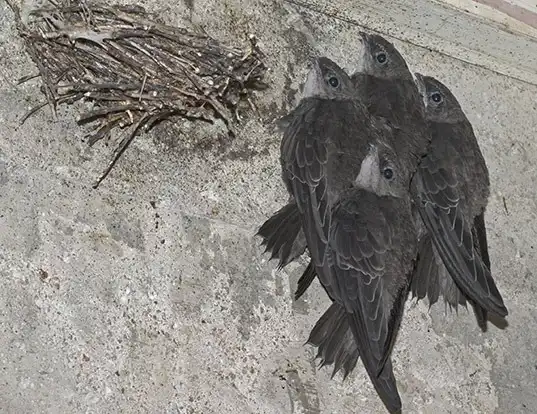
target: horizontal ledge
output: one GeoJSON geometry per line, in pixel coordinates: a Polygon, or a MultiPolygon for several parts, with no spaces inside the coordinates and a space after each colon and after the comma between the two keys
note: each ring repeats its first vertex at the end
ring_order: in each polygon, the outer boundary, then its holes
{"type": "Polygon", "coordinates": [[[283,0],[286,2],[352,24],[385,34],[394,38],[436,51],[466,62],[533,84],[537,84],[537,38],[530,35],[507,30],[504,25],[445,4],[428,0],[283,0]]]}

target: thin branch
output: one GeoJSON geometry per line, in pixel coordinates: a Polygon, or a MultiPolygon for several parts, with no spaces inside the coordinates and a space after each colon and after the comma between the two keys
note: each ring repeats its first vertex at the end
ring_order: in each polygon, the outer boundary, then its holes
{"type": "Polygon", "coordinates": [[[115,164],[136,136],[141,128],[150,120],[152,116],[147,114],[141,118],[133,129],[131,133],[124,138],[122,140],[115,150],[111,160],[107,167],[97,180],[92,186],[95,190],[102,181],[110,172],[115,164]]]}

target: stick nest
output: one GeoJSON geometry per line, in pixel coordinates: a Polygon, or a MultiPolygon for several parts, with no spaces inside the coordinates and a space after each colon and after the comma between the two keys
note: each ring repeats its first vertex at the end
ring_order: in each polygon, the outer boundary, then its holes
{"type": "Polygon", "coordinates": [[[135,137],[161,121],[176,118],[196,119],[209,122],[221,119],[226,124],[229,134],[234,135],[234,124],[240,123],[239,108],[241,103],[246,102],[255,110],[251,99],[252,91],[267,88],[263,80],[267,69],[263,61],[264,56],[257,46],[254,35],[249,36],[249,46],[246,51],[224,45],[206,35],[158,23],[149,19],[145,10],[137,6],[112,6],[87,4],[83,1],[72,1],[62,5],[51,3],[51,7],[31,11],[28,23],[22,23],[19,13],[15,10],[20,34],[32,59],[38,68],[46,101],[31,110],[23,120],[42,107],[50,105],[55,115],[57,105],[88,101],[92,108],[80,116],[79,124],[89,124],[94,127],[87,137],[90,147],[103,138],[109,138],[112,131],[126,128],[126,134],[118,144],[107,168],[94,184],[96,188],[135,137]]]}

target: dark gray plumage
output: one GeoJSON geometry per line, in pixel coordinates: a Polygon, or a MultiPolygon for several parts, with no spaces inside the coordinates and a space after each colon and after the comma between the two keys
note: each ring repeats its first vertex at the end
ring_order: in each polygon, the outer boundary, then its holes
{"type": "Polygon", "coordinates": [[[394,129],[395,133],[393,145],[399,156],[411,171],[415,171],[422,156],[426,154],[431,138],[425,119],[425,110],[422,99],[411,73],[404,59],[394,45],[381,36],[361,32],[362,42],[362,66],[358,72],[352,75],[352,79],[360,97],[365,102],[369,112],[374,116],[385,118],[394,129]]]}
{"type": "MultiPolygon", "coordinates": [[[[484,214],[489,193],[489,180],[487,168],[471,126],[456,99],[446,86],[435,79],[416,74],[417,82],[426,103],[426,114],[432,135],[432,141],[429,153],[420,164],[414,180],[419,202],[424,204],[420,214],[425,217],[426,227],[421,221],[417,221],[420,234],[419,259],[411,284],[412,294],[420,299],[427,296],[431,305],[438,301],[440,295],[453,308],[471,302],[480,327],[485,331],[487,310],[503,316],[507,315],[507,310],[490,274],[490,263],[484,219],[484,214]]],[[[359,356],[357,348],[350,335],[350,326],[342,319],[337,321],[331,320],[331,326],[316,326],[310,337],[310,342],[319,348],[320,357],[326,365],[334,363],[334,372],[342,369],[346,375],[353,369],[359,356]],[[335,335],[340,342],[333,341],[335,335]]],[[[307,288],[299,283],[299,287],[302,291],[307,288]]]]}
{"type": "MultiPolygon", "coordinates": [[[[390,356],[401,319],[417,251],[417,236],[415,232],[408,189],[408,174],[401,165],[395,152],[385,144],[379,143],[373,146],[361,165],[361,170],[354,187],[342,194],[332,213],[330,234],[327,246],[327,258],[323,267],[315,266],[320,280],[334,302],[312,331],[308,342],[314,344],[320,341],[319,352],[324,364],[343,359],[349,363],[342,366],[347,373],[355,366],[359,354],[371,378],[378,375],[378,379],[391,391],[389,396],[395,396],[397,392],[393,382],[385,375],[392,370],[390,356]],[[349,344],[345,328],[352,331],[354,342],[349,344]],[[347,358],[349,352],[355,359],[347,358]]],[[[400,402],[398,398],[382,399],[390,412],[400,412],[400,402]]]]}
{"type": "Polygon", "coordinates": [[[380,397],[391,412],[398,412],[401,406],[389,357],[400,314],[400,306],[407,294],[408,278],[413,257],[412,243],[407,243],[401,248],[401,237],[411,235],[407,228],[401,230],[410,220],[410,204],[408,200],[408,184],[410,177],[406,169],[398,164],[399,159],[387,145],[380,145],[391,133],[391,128],[371,117],[361,103],[355,99],[356,93],[348,75],[327,58],[319,58],[309,75],[305,90],[315,92],[314,97],[304,98],[294,112],[294,116],[285,130],[281,147],[282,176],[295,199],[313,265],[321,283],[334,302],[329,314],[343,314],[347,318],[366,369],[380,397]],[[392,225],[389,219],[398,211],[408,211],[408,220],[403,219],[392,225]],[[325,88],[324,95],[319,93],[318,87],[325,88]],[[378,143],[372,147],[367,143],[378,143]]]}
{"type": "MultiPolygon", "coordinates": [[[[262,245],[265,245],[265,252],[271,252],[271,259],[278,258],[280,269],[304,253],[306,246],[306,240],[300,223],[297,219],[298,215],[292,190],[289,186],[287,172],[283,169],[282,178],[291,197],[289,203],[267,220],[260,228],[257,234],[263,238],[262,245]]],[[[316,99],[326,97],[326,92],[314,82],[313,72],[310,72],[304,86],[303,98],[300,104],[291,112],[279,120],[279,128],[285,131],[290,128],[292,124],[304,123],[306,117],[311,115],[309,104],[314,103],[316,99]]],[[[367,134],[363,134],[361,145],[353,140],[352,144],[357,163],[353,162],[357,168],[367,151],[368,140],[363,138],[367,134]]],[[[319,109],[314,115],[321,118],[316,125],[322,128],[326,127],[321,124],[323,119],[329,119],[335,115],[330,112],[334,109],[328,108],[326,113],[319,109]]],[[[354,95],[347,98],[356,101],[359,97],[350,79],[346,74],[347,90],[354,95]]],[[[384,120],[376,119],[371,121],[374,128],[387,128],[384,120]]],[[[341,103],[335,110],[344,113],[355,104],[347,105],[341,103]]],[[[373,119],[367,114],[361,124],[365,131],[368,127],[366,120],[373,119]]],[[[346,128],[353,123],[345,122],[342,127],[346,128]]],[[[340,133],[348,133],[344,128],[340,133]]],[[[327,125],[336,125],[332,123],[327,125]]]]}
{"type": "MultiPolygon", "coordinates": [[[[456,100],[445,88],[460,112],[456,118],[461,125],[449,125],[453,132],[465,137],[468,142],[455,144],[455,149],[473,147],[467,154],[473,154],[467,162],[467,167],[477,163],[477,169],[464,175],[472,181],[460,187],[460,183],[455,185],[455,191],[464,195],[455,206],[450,205],[451,218],[460,224],[466,219],[465,225],[456,229],[464,229],[457,243],[453,231],[438,249],[435,244],[435,236],[427,231],[421,220],[417,221],[420,238],[420,259],[412,282],[412,293],[420,299],[428,295],[431,306],[442,296],[449,305],[455,308],[469,301],[473,307],[480,327],[486,329],[486,308],[502,315],[507,314],[503,301],[490,275],[490,264],[484,220],[484,214],[489,188],[488,173],[471,127],[456,100]],[[450,272],[457,272],[463,283],[456,283],[450,272]],[[476,198],[466,208],[465,199],[469,194],[476,198]],[[442,264],[445,256],[450,271],[442,264]],[[471,213],[454,214],[455,210],[464,211],[471,213]],[[466,247],[461,250],[453,249],[456,245],[466,247]],[[476,190],[473,185],[481,186],[476,190]]],[[[399,135],[404,134],[406,126],[421,116],[411,109],[416,96],[409,82],[409,71],[405,64],[404,82],[396,83],[393,88],[385,88],[389,83],[384,75],[376,76],[366,62],[362,72],[353,75],[353,81],[372,113],[386,116],[399,135]],[[405,87],[400,85],[405,85],[413,97],[409,100],[403,99],[405,87]]],[[[350,327],[345,317],[333,311],[317,323],[310,335],[309,342],[318,347],[319,356],[325,365],[334,364],[334,374],[342,368],[346,377],[356,364],[359,353],[350,331],[350,327]]],[[[305,249],[303,231],[298,225],[287,231],[286,238],[280,239],[299,247],[293,251],[289,250],[282,267],[302,254],[305,249]]],[[[299,281],[296,293],[296,298],[303,294],[315,277],[315,269],[310,264],[299,281]]],[[[436,206],[429,201],[427,209],[435,213],[448,211],[441,202],[449,199],[435,200],[436,206]]],[[[437,174],[435,161],[428,157],[423,165],[437,179],[442,176],[437,174]]],[[[427,125],[436,138],[442,135],[436,133],[446,130],[446,125],[435,131],[433,123],[427,125]]],[[[374,59],[382,48],[363,48],[374,59]]],[[[406,147],[411,156],[420,152],[419,145],[406,147]]],[[[274,239],[278,230],[261,234],[267,240],[274,239]]],[[[430,120],[445,124],[447,119],[434,118],[434,114],[429,113],[430,120]]],[[[448,190],[439,192],[439,198],[446,197],[452,189],[447,185],[448,190]]],[[[438,224],[449,223],[446,215],[443,220],[436,218],[438,224]]],[[[291,203],[285,207],[287,212],[296,211],[291,203]]],[[[413,186],[413,196],[417,200],[417,187],[413,186]]],[[[437,150],[441,158],[443,154],[440,145],[437,150]]],[[[402,59],[399,53],[389,55],[402,59]]],[[[405,148],[398,147],[400,152],[404,152],[405,148]]],[[[280,250],[275,257],[282,257],[280,250]]],[[[429,195],[421,197],[436,198],[429,195]]]]}
{"type": "Polygon", "coordinates": [[[330,209],[343,191],[351,186],[360,169],[361,162],[367,153],[367,144],[380,137],[382,133],[389,133],[390,129],[370,117],[366,110],[355,98],[355,91],[349,76],[333,62],[327,58],[319,58],[310,72],[304,90],[304,97],[293,111],[293,117],[283,136],[281,147],[282,179],[297,203],[301,218],[308,217],[308,228],[319,236],[319,240],[306,237],[310,252],[316,249],[315,265],[322,266],[324,262],[324,252],[330,224],[330,209]],[[303,195],[300,191],[308,189],[308,193],[303,195]],[[297,188],[297,182],[305,186],[297,188]],[[309,203],[300,203],[307,199],[309,203]],[[335,87],[329,83],[334,81],[335,87]]]}
{"type": "MultiPolygon", "coordinates": [[[[393,45],[381,37],[362,34],[364,71],[353,75],[352,79],[356,89],[357,97],[363,102],[375,119],[383,118],[392,128],[391,142],[409,175],[415,171],[421,158],[426,152],[430,137],[424,118],[424,109],[422,100],[405,61],[393,45]],[[384,55],[385,60],[378,62],[379,52],[384,55]]],[[[319,355],[325,365],[334,362],[334,373],[343,368],[346,376],[356,364],[359,354],[354,343],[345,342],[349,337],[344,330],[350,328],[348,321],[339,320],[336,324],[323,323],[321,319],[313,330],[308,342],[319,347],[319,355]],[[334,348],[333,344],[344,344],[348,345],[334,348]]],[[[304,252],[306,246],[296,247],[301,241],[305,240],[302,229],[297,225],[292,227],[279,225],[277,219],[271,218],[261,228],[258,234],[264,238],[266,244],[273,246],[273,256],[280,259],[281,268],[304,252]],[[283,229],[286,236],[280,235],[283,229]]],[[[307,289],[316,275],[316,269],[310,264],[298,282],[295,298],[299,298],[307,289]]],[[[405,295],[400,295],[401,300],[396,313],[400,321],[405,295]]],[[[292,217],[293,213],[293,203],[289,203],[283,210],[292,217]]],[[[285,128],[290,122],[292,116],[286,116],[281,126],[285,128]]],[[[339,317],[336,311],[326,320],[331,322],[339,317]]],[[[390,354],[391,346],[383,349],[383,358],[390,354]]],[[[330,297],[334,299],[330,291],[323,285],[330,297]]],[[[395,324],[392,333],[396,331],[395,324]]]]}
{"type": "Polygon", "coordinates": [[[467,297],[472,304],[481,327],[486,328],[486,312],[493,312],[504,318],[508,313],[501,296],[491,275],[484,216],[489,194],[489,176],[485,161],[480,150],[471,125],[456,99],[447,87],[434,78],[416,74],[416,81],[424,98],[429,128],[433,139],[431,149],[421,164],[412,184],[418,194],[417,200],[420,214],[429,236],[424,242],[432,244],[426,248],[434,250],[438,267],[428,274],[418,271],[413,292],[419,297],[423,297],[426,290],[431,302],[435,301],[438,291],[446,300],[452,307],[465,303],[467,297]]]}
{"type": "MultiPolygon", "coordinates": [[[[416,169],[421,157],[425,154],[430,141],[430,135],[425,120],[424,105],[411,73],[404,59],[394,46],[381,36],[362,33],[362,69],[351,77],[357,91],[357,98],[363,101],[373,117],[385,119],[393,128],[392,144],[400,158],[404,161],[411,172],[416,169]]],[[[276,219],[275,215],[261,227],[258,234],[263,238],[268,250],[272,252],[272,258],[279,257],[281,268],[300,256],[305,250],[303,234],[299,226],[282,226],[281,213],[276,219]]],[[[297,298],[306,290],[313,279],[309,277],[301,279],[295,297],[297,298]]],[[[295,214],[292,202],[279,212],[291,215],[295,214]]],[[[283,125],[288,124],[290,117],[286,116],[283,125]]]]}
{"type": "MultiPolygon", "coordinates": [[[[422,100],[411,73],[404,59],[394,46],[381,36],[361,33],[362,43],[362,69],[351,77],[357,92],[356,98],[361,100],[366,106],[370,114],[377,119],[382,118],[393,127],[392,145],[401,159],[406,163],[409,170],[413,171],[424,154],[430,141],[430,134],[424,121],[424,108],[422,100]]],[[[266,250],[272,253],[271,259],[278,258],[281,269],[304,253],[305,249],[305,238],[301,229],[293,218],[296,214],[292,198],[290,203],[263,224],[257,234],[263,238],[262,244],[266,245],[266,250]],[[296,225],[288,225],[289,221],[296,225]]],[[[293,118],[292,113],[280,119],[280,127],[285,128],[293,118]]],[[[298,287],[303,293],[309,286],[304,283],[313,279],[302,279],[303,284],[298,287]]]]}

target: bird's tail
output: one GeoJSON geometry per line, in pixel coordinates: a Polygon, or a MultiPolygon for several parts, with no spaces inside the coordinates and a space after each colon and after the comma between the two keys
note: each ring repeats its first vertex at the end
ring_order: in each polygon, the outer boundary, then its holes
{"type": "Polygon", "coordinates": [[[338,371],[342,370],[345,379],[354,368],[359,358],[359,352],[348,324],[347,316],[343,307],[334,303],[320,318],[313,328],[307,342],[312,345],[318,348],[317,358],[321,359],[321,366],[330,365],[334,364],[333,378],[338,371]]]}
{"type": "MultiPolygon", "coordinates": [[[[425,234],[420,242],[419,255],[419,259],[418,264],[413,276],[411,288],[413,296],[420,300],[427,296],[429,300],[430,307],[437,302],[440,296],[443,296],[445,302],[453,309],[457,310],[459,305],[466,306],[467,302],[471,304],[479,327],[483,331],[487,331],[487,311],[465,296],[461,291],[441,261],[440,257],[435,252],[432,240],[429,234],[425,234]]],[[[490,263],[487,252],[483,257],[483,261],[490,271],[490,263]]]]}
{"type": "MultiPolygon", "coordinates": [[[[318,347],[317,357],[321,359],[321,366],[334,364],[333,377],[338,371],[342,370],[345,379],[354,368],[360,355],[349,324],[349,316],[343,307],[334,302],[315,325],[311,332],[307,342],[312,345],[318,347]]],[[[364,364],[371,380],[379,396],[390,413],[401,413],[401,400],[396,385],[391,359],[388,359],[381,373],[377,375],[375,367],[364,364]]]]}
{"type": "Polygon", "coordinates": [[[265,245],[265,252],[271,252],[271,260],[277,258],[279,261],[279,268],[281,269],[304,253],[306,246],[300,215],[297,207],[295,203],[289,203],[268,219],[258,230],[257,235],[263,238],[262,245],[265,245]]]}

